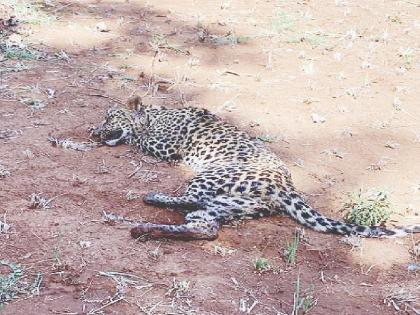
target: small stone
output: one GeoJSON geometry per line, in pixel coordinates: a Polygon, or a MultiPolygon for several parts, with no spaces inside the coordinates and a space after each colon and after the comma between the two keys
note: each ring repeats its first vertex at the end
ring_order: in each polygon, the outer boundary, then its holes
{"type": "Polygon", "coordinates": [[[314,114],[311,114],[311,118],[314,123],[323,123],[327,120],[324,117],[316,113],[312,113],[314,114]]]}
{"type": "Polygon", "coordinates": [[[110,30],[105,22],[101,22],[97,23],[95,27],[97,31],[102,32],[109,32],[110,30]]]}
{"type": "Polygon", "coordinates": [[[415,263],[412,263],[408,265],[408,271],[419,271],[420,269],[420,265],[415,263]]]}
{"type": "Polygon", "coordinates": [[[79,244],[82,249],[84,249],[88,248],[92,246],[92,243],[89,241],[80,241],[79,244]]]}
{"type": "Polygon", "coordinates": [[[7,233],[10,229],[10,225],[4,222],[0,221],[0,233],[7,233]]]}

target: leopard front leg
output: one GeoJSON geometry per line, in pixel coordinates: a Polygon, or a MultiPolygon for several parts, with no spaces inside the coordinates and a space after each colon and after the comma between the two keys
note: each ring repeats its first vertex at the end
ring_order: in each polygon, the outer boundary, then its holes
{"type": "Polygon", "coordinates": [[[205,207],[205,203],[201,202],[195,197],[191,195],[185,195],[177,197],[167,195],[163,193],[148,193],[143,197],[143,202],[147,204],[152,205],[159,207],[166,207],[176,209],[183,213],[187,214],[188,213],[195,210],[202,209],[205,207]]]}
{"type": "Polygon", "coordinates": [[[204,210],[200,210],[189,213],[186,217],[184,224],[176,225],[156,224],[147,222],[145,223],[140,223],[135,227],[131,229],[131,236],[134,238],[138,238],[142,236],[146,236],[146,238],[154,239],[163,238],[168,238],[188,240],[215,240],[218,236],[218,232],[220,228],[220,224],[204,210]]]}

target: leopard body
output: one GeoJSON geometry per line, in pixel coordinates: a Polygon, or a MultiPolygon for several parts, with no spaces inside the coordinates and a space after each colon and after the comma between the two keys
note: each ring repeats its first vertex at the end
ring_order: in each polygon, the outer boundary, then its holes
{"type": "Polygon", "coordinates": [[[308,205],[296,190],[292,182],[290,173],[283,162],[260,141],[204,109],[190,107],[181,109],[148,106],[141,104],[140,98],[133,98],[128,102],[129,107],[109,110],[105,121],[93,131],[92,135],[104,143],[111,146],[123,143],[129,143],[160,160],[184,162],[196,172],[196,176],[189,181],[186,191],[180,196],[170,196],[163,193],[149,193],[144,198],[144,203],[175,209],[185,214],[185,224],[171,225],[148,223],[140,223],[130,231],[133,237],[147,235],[152,238],[169,237],[184,239],[215,239],[222,224],[246,218],[256,218],[285,213],[303,225],[317,231],[345,235],[358,235],[366,237],[391,237],[420,232],[420,226],[390,228],[356,225],[342,222],[326,217],[308,205]]]}

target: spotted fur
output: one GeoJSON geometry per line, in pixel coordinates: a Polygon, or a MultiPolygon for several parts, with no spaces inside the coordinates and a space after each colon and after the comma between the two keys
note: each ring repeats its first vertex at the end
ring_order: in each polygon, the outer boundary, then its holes
{"type": "Polygon", "coordinates": [[[282,213],[286,213],[303,225],[317,231],[345,235],[358,235],[366,237],[388,237],[399,236],[420,232],[420,225],[406,227],[388,228],[374,226],[370,227],[345,223],[325,217],[308,205],[294,187],[288,170],[282,161],[258,140],[250,136],[236,127],[223,121],[206,110],[192,107],[177,109],[142,105],[139,97],[129,100],[129,108],[113,109],[107,112],[106,120],[91,133],[107,145],[113,146],[122,143],[134,144],[143,151],[159,159],[169,161],[181,161],[190,166],[197,174],[190,182],[184,194],[180,196],[171,196],[161,193],[150,193],[144,197],[144,202],[152,205],[173,208],[185,214],[185,223],[180,225],[168,225],[148,223],[140,223],[131,230],[132,237],[138,237],[145,234],[152,238],[169,237],[184,239],[216,239],[221,224],[245,218],[257,218],[282,213]]]}

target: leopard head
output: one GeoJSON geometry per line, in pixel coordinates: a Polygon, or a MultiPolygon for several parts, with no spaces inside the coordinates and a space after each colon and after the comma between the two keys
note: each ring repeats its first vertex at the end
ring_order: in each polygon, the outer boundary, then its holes
{"type": "Polygon", "coordinates": [[[139,96],[129,99],[126,108],[109,109],[104,120],[98,127],[91,129],[91,137],[96,140],[100,141],[100,142],[109,146],[115,146],[124,143],[130,143],[141,135],[147,127],[148,123],[148,117],[144,107],[139,96]]]}

